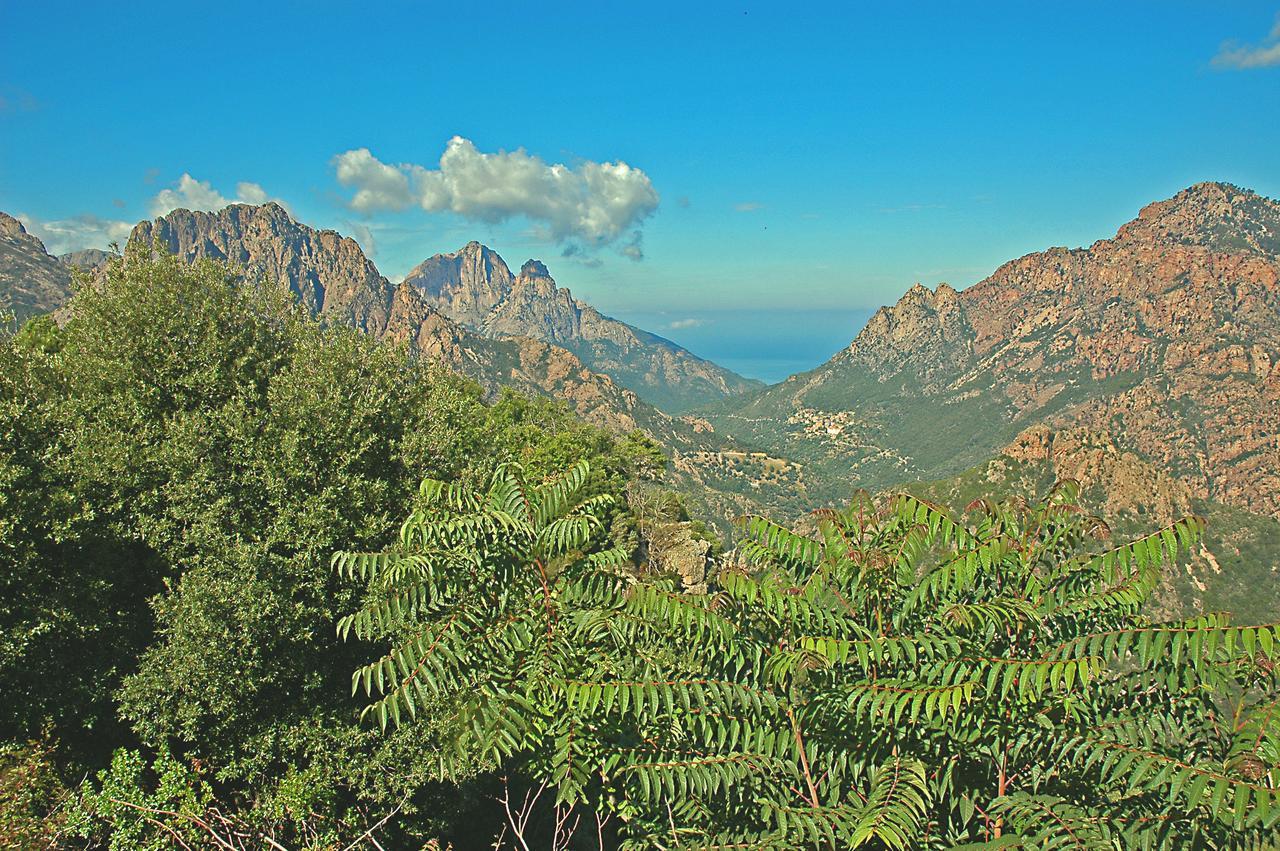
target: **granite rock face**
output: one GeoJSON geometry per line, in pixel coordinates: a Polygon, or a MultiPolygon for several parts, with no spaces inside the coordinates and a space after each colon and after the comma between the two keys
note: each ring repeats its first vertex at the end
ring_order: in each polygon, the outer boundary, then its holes
{"type": "MultiPolygon", "coordinates": [[[[176,210],[154,221],[140,223],[129,238],[131,246],[157,245],[188,262],[203,258],[231,263],[251,280],[286,282],[303,306],[317,318],[352,325],[374,336],[406,344],[413,351],[479,382],[492,394],[504,386],[564,400],[587,422],[620,431],[642,428],[660,439],[669,439],[682,427],[676,420],[644,404],[634,394],[584,365],[571,351],[541,340],[512,336],[490,337],[470,331],[438,310],[417,286],[407,281],[394,286],[363,253],[356,241],[329,230],[317,230],[294,220],[280,205],[270,203],[259,206],[235,204],[215,213],[176,210]]],[[[484,256],[477,253],[470,267],[425,273],[434,280],[472,279],[507,269],[499,258],[484,271],[484,256]]]]}
{"type": "Polygon", "coordinates": [[[848,348],[821,367],[760,394],[739,410],[709,417],[716,427],[762,446],[860,475],[869,486],[946,476],[991,457],[1023,430],[1040,422],[1058,431],[1080,428],[1113,436],[1119,451],[1131,452],[1185,483],[1193,496],[1280,518],[1280,203],[1227,184],[1203,183],[1145,208],[1113,237],[1079,249],[1053,248],[1006,263],[986,279],[958,293],[944,284],[932,291],[919,285],[874,317],[848,348]]]}
{"type": "Polygon", "coordinates": [[[762,386],[758,383],[696,356],[671,341],[606,316],[557,285],[542,261],[530,260],[514,276],[499,254],[474,241],[455,252],[433,256],[414,268],[403,281],[419,290],[428,304],[473,331],[492,338],[527,337],[554,344],[575,353],[590,370],[606,374],[647,401],[674,413],[762,386]]]}
{"type": "Polygon", "coordinates": [[[463,325],[472,328],[482,328],[486,317],[512,288],[514,277],[504,261],[497,253],[473,241],[454,253],[436,255],[424,261],[408,273],[404,281],[418,290],[427,302],[463,325]]]}
{"type": "Polygon", "coordinates": [[[70,252],[58,256],[59,260],[66,265],[91,273],[106,263],[113,255],[109,252],[101,249],[89,248],[70,252]]]}
{"type": "Polygon", "coordinates": [[[19,220],[0,211],[0,313],[11,312],[19,322],[31,316],[52,311],[69,297],[72,289],[72,273],[70,268],[48,253],[40,239],[26,231],[19,220]]]}
{"type": "Polygon", "coordinates": [[[316,230],[296,222],[279,204],[269,203],[259,206],[233,204],[215,213],[179,209],[153,221],[137,224],[130,237],[129,244],[155,244],[185,260],[206,258],[230,263],[245,271],[249,278],[286,281],[303,306],[315,316],[348,323],[377,335],[386,328],[393,287],[365,256],[356,241],[331,230],[316,230]]]}

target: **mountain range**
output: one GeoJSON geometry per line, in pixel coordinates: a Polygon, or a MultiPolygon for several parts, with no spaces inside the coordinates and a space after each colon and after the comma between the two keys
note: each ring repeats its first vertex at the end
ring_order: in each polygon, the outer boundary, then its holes
{"type": "Polygon", "coordinates": [[[963,290],[915,285],[895,304],[878,311],[847,348],[817,368],[748,396],[727,400],[700,412],[720,434],[797,463],[813,503],[838,502],[854,484],[874,490],[905,485],[958,505],[991,493],[1041,491],[1056,479],[1073,478],[1085,484],[1091,507],[1122,526],[1138,528],[1196,511],[1210,518],[1209,546],[1193,561],[1189,575],[1165,588],[1170,608],[1207,602],[1242,610],[1275,608],[1280,553],[1280,203],[1226,183],[1203,183],[1145,207],[1112,238],[1078,249],[1053,248],[1006,263],[985,279],[963,290]]]}
{"type": "Polygon", "coordinates": [[[500,255],[475,241],[456,252],[432,256],[411,270],[403,281],[418,290],[429,304],[467,329],[491,338],[528,337],[559,345],[575,353],[591,371],[604,373],[645,400],[673,413],[762,387],[762,383],[742,376],[701,358],[666,339],[604,315],[590,305],[573,297],[569,290],[558,287],[542,261],[528,260],[514,277],[500,255]]]}
{"type": "Polygon", "coordinates": [[[744,399],[722,403],[705,414],[718,430],[842,478],[855,478],[872,486],[951,475],[988,457],[1035,424],[1102,431],[1188,484],[1194,495],[1278,517],[1280,509],[1280,204],[1232,186],[1207,182],[1146,207],[1114,237],[1080,249],[1052,248],[1007,263],[968,289],[912,287],[895,305],[881,309],[847,348],[821,366],[744,399]]]}
{"type": "MultiPolygon", "coordinates": [[[[1274,588],[1280,548],[1280,204],[1230,184],[1204,183],[1146,207],[1113,237],[1079,249],[1053,248],[1013,260],[970,288],[914,285],[894,305],[881,308],[846,348],[818,368],[767,387],[700,358],[669,341],[604,315],[555,283],[544,263],[530,259],[515,275],[497,253],[476,242],[423,261],[398,284],[391,283],[349,238],[297,222],[280,205],[232,205],[214,213],[179,210],[134,228],[130,243],[158,246],[186,260],[204,257],[230,262],[251,279],[284,280],[311,314],[396,341],[473,378],[493,393],[503,385],[564,399],[586,420],[616,430],[642,429],[665,445],[672,457],[672,478],[697,510],[722,528],[734,514],[762,509],[783,517],[846,498],[852,488],[908,487],[961,505],[974,495],[1042,489],[1061,477],[1081,480],[1092,507],[1134,527],[1196,511],[1211,516],[1211,539],[1186,576],[1166,588],[1170,607],[1215,600],[1242,609],[1277,596],[1249,594],[1259,581],[1274,588]]],[[[53,258],[15,219],[0,214],[0,304],[22,317],[56,308],[70,293],[72,265],[95,266],[102,253],[53,258]]]]}
{"type": "MultiPolygon", "coordinates": [[[[127,245],[162,250],[188,262],[204,258],[230,264],[245,280],[285,282],[301,305],[320,320],[351,325],[381,339],[407,345],[411,350],[479,382],[491,396],[504,387],[563,400],[585,421],[619,432],[641,430],[660,442],[676,459],[728,452],[750,459],[742,470],[728,475],[713,469],[704,476],[687,463],[672,473],[679,486],[694,494],[693,502],[719,522],[760,506],[745,495],[748,477],[767,493],[788,483],[767,472],[779,463],[762,453],[743,452],[732,439],[716,434],[704,420],[664,412],[611,376],[591,369],[561,341],[605,359],[611,340],[651,371],[660,369],[668,381],[692,394],[680,404],[714,395],[716,387],[760,386],[696,357],[673,343],[605,317],[556,286],[540,263],[531,260],[524,268],[544,271],[514,277],[497,253],[473,243],[453,255],[438,255],[420,266],[415,275],[395,285],[382,275],[353,239],[298,223],[281,205],[270,203],[259,205],[233,204],[214,213],[181,209],[135,226],[127,245]],[[456,310],[451,294],[477,288],[478,277],[457,263],[449,271],[447,257],[479,258],[506,277],[505,288],[488,301],[498,322],[474,322],[474,331],[438,309],[437,304],[456,310]],[[568,316],[568,325],[540,330],[531,317],[568,316]],[[531,334],[516,336],[516,322],[524,322],[531,334]]],[[[55,259],[17,220],[7,217],[0,249],[0,308],[10,309],[21,318],[56,308],[70,298],[74,265],[99,266],[108,254],[90,251],[55,259]]]]}

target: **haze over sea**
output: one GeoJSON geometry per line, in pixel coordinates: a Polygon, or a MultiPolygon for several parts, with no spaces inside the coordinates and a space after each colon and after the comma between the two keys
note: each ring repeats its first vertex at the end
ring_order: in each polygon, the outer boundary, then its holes
{"type": "Polygon", "coordinates": [[[780,309],[769,311],[742,309],[708,310],[672,312],[655,311],[623,311],[615,317],[678,343],[698,355],[727,367],[745,376],[771,383],[782,381],[790,375],[815,368],[850,343],[874,312],[867,309],[780,309]]]}

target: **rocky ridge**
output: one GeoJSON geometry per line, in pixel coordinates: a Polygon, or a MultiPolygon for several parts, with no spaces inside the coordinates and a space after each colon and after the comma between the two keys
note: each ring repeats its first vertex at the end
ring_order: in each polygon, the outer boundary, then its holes
{"type": "Polygon", "coordinates": [[[559,287],[542,261],[528,260],[514,276],[498,253],[474,241],[457,251],[428,258],[408,273],[403,282],[419,290],[426,302],[470,330],[490,338],[529,337],[571,350],[591,370],[607,374],[643,399],[673,413],[760,387],[758,383],[696,356],[671,341],[606,316],[587,303],[573,297],[568,289],[559,287]]]}
{"type": "Polygon", "coordinates": [[[1113,237],[1079,249],[1053,248],[1006,263],[984,280],[962,291],[915,286],[894,306],[881,309],[849,347],[820,368],[765,391],[734,409],[722,406],[707,416],[717,428],[768,450],[799,457],[830,472],[853,470],[869,486],[949,475],[995,454],[1026,427],[1042,422],[1056,430],[1078,427],[1114,435],[1118,444],[1187,484],[1192,495],[1278,518],[1280,509],[1280,203],[1227,184],[1205,182],[1145,208],[1113,237]]]}
{"type": "Polygon", "coordinates": [[[281,205],[270,203],[259,206],[235,204],[216,212],[178,210],[136,226],[129,239],[130,246],[155,245],[189,262],[204,258],[231,264],[252,280],[284,281],[312,316],[351,325],[375,336],[405,343],[416,352],[476,380],[492,392],[504,385],[564,399],[588,422],[621,431],[644,427],[661,432],[671,428],[670,418],[648,410],[632,394],[616,385],[609,377],[591,372],[569,351],[530,339],[490,340],[474,334],[438,311],[410,283],[392,284],[364,254],[356,241],[331,230],[318,230],[295,221],[281,205]]]}
{"type": "MultiPolygon", "coordinates": [[[[672,455],[677,486],[698,491],[696,499],[708,519],[726,529],[728,520],[760,506],[751,488],[714,470],[699,471],[697,459],[739,449],[732,440],[713,431],[704,420],[662,412],[609,375],[590,368],[575,352],[547,340],[514,335],[515,326],[479,334],[441,312],[423,292],[423,275],[435,281],[510,280],[511,292],[559,292],[553,297],[569,301],[568,291],[557,290],[544,269],[527,264],[518,280],[494,253],[475,245],[477,250],[447,260],[453,267],[423,272],[396,285],[387,281],[352,239],[297,223],[279,204],[233,205],[215,213],[178,210],[154,221],[138,224],[130,238],[131,246],[157,244],[187,262],[202,258],[229,262],[251,279],[284,281],[314,316],[353,325],[376,337],[408,345],[411,350],[481,383],[492,395],[504,386],[565,401],[586,421],[621,433],[638,429],[658,440],[672,455]]],[[[757,466],[781,463],[758,452],[757,466]]],[[[480,299],[475,312],[493,310],[480,299]]],[[[490,290],[477,286],[470,290],[481,296],[490,290]]]]}
{"type": "Polygon", "coordinates": [[[0,313],[11,312],[17,320],[21,321],[33,315],[51,311],[68,298],[72,288],[72,273],[70,268],[48,253],[40,239],[29,233],[18,219],[0,211],[0,313]]]}
{"type": "Polygon", "coordinates": [[[73,251],[58,256],[59,261],[66,265],[88,272],[93,272],[104,264],[113,256],[110,252],[101,249],[90,248],[73,251]]]}

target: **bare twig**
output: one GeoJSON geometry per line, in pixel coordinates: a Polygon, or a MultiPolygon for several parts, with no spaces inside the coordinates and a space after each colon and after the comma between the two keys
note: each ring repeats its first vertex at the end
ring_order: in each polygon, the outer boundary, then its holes
{"type": "MultiPolygon", "coordinates": [[[[153,816],[158,815],[190,820],[207,833],[220,846],[230,851],[239,851],[234,846],[220,836],[213,827],[203,820],[193,815],[171,811],[149,808],[126,801],[114,798],[109,798],[112,802],[153,816]]],[[[172,830],[166,827],[170,833],[176,835],[172,830]]]]}
{"type": "Polygon", "coordinates": [[[367,829],[364,833],[342,849],[342,851],[350,851],[355,848],[362,842],[368,839],[373,842],[375,847],[380,847],[377,842],[373,838],[372,834],[383,826],[399,812],[404,804],[399,804],[379,821],[367,829]]]}

